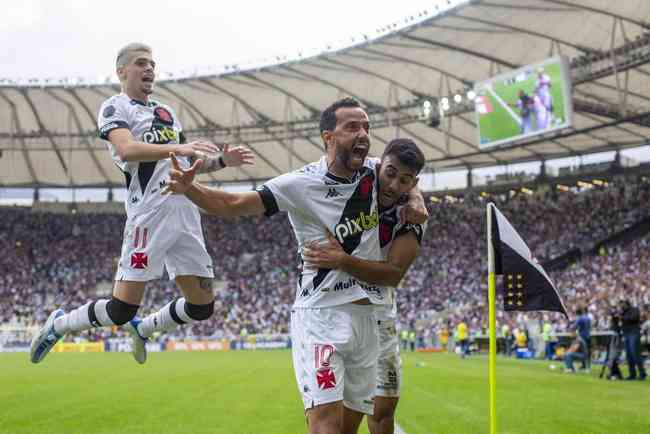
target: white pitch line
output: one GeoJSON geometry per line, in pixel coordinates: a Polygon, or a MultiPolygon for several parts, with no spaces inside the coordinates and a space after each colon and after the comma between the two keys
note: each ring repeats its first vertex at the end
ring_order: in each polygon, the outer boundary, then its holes
{"type": "Polygon", "coordinates": [[[506,102],[495,92],[494,91],[491,86],[485,88],[510,115],[520,126],[522,124],[522,120],[520,116],[518,116],[506,102]]]}
{"type": "Polygon", "coordinates": [[[397,434],[407,434],[401,427],[397,422],[395,422],[395,426],[394,433],[397,434]]]}

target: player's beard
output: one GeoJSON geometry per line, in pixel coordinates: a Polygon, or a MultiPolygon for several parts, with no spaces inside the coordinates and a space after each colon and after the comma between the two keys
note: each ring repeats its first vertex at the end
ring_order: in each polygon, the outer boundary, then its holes
{"type": "Polygon", "coordinates": [[[338,147],[336,150],[336,160],[338,164],[341,168],[344,168],[352,174],[357,171],[360,170],[366,157],[367,157],[367,152],[365,155],[361,156],[353,152],[354,148],[357,144],[357,143],[350,148],[338,147]],[[359,164],[354,164],[352,160],[358,156],[361,160],[359,164]]]}
{"type": "Polygon", "coordinates": [[[153,90],[154,86],[153,82],[149,83],[143,82],[142,87],[141,85],[141,90],[145,95],[149,95],[153,93],[153,90]]]}
{"type": "Polygon", "coordinates": [[[353,168],[351,162],[352,154],[350,149],[339,147],[336,151],[336,159],[338,166],[350,172],[350,174],[354,173],[356,169],[353,168]]]}

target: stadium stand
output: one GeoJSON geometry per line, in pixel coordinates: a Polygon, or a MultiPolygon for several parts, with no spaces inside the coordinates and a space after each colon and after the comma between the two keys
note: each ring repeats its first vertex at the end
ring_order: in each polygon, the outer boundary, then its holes
{"type": "MultiPolygon", "coordinates": [[[[600,242],[650,216],[650,183],[645,177],[619,177],[604,187],[566,193],[504,196],[493,198],[529,244],[536,257],[543,262],[576,248],[582,252],[582,260],[552,275],[569,306],[586,305],[593,317],[595,329],[607,329],[609,304],[624,295],[636,300],[639,305],[650,304],[649,236],[644,234],[625,245],[609,245],[606,251],[598,248],[600,242]]],[[[0,323],[27,325],[42,322],[52,308],[78,305],[97,295],[108,295],[121,245],[122,214],[107,212],[46,212],[42,205],[37,211],[20,207],[2,208],[0,212],[0,249],[9,253],[0,257],[0,323]]],[[[168,337],[233,338],[244,328],[250,333],[287,333],[290,306],[293,299],[297,273],[297,247],[285,216],[279,215],[272,218],[245,218],[226,220],[204,216],[204,229],[208,247],[217,271],[218,293],[214,318],[209,321],[181,329],[168,337]]],[[[484,199],[469,199],[463,201],[431,203],[429,228],[424,238],[422,252],[401,286],[398,299],[402,322],[409,327],[417,323],[421,334],[435,334],[438,328],[465,318],[471,330],[482,331],[486,325],[484,199]]],[[[142,310],[145,314],[179,292],[171,281],[161,280],[149,285],[142,310]]],[[[92,340],[108,337],[113,331],[100,329],[80,337],[92,340]]],[[[500,312],[499,321],[517,325],[522,316],[500,312]]],[[[557,316],[560,331],[566,330],[568,323],[557,316]]]]}

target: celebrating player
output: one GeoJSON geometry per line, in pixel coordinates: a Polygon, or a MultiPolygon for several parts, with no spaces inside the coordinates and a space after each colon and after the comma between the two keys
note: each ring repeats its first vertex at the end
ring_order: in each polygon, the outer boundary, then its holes
{"type": "MultiPolygon", "coordinates": [[[[185,197],[160,194],[166,184],[170,166],[169,153],[174,152],[178,157],[178,165],[189,167],[190,159],[220,152],[214,144],[201,141],[185,143],[180,122],[171,108],[148,98],[153,91],[155,65],[150,47],[135,42],[126,46],[119,51],[116,62],[116,70],[122,84],[122,93],[108,99],[101,106],[98,120],[99,136],[106,141],[114,161],[124,174],[128,193],[126,200],[127,221],[124,231],[122,251],[116,275],[112,298],[92,301],[65,314],[62,309],[54,310],[32,340],[30,357],[33,363],[41,362],[58,340],[66,334],[98,327],[126,324],[133,338],[134,357],[140,364],[146,361],[146,338],[156,331],[169,330],[179,325],[208,319],[212,315],[214,298],[211,288],[213,274],[212,261],[205,248],[198,208],[190,203],[185,197]],[[157,312],[141,320],[135,318],[142,298],[146,282],[163,276],[163,266],[182,290],[184,297],[174,300],[157,312]]],[[[230,148],[224,147],[222,155],[209,157],[202,168],[209,170],[252,163],[251,151],[241,147],[230,148]]]]}
{"type": "Polygon", "coordinates": [[[521,122],[520,126],[521,130],[521,134],[526,134],[533,131],[532,126],[532,110],[534,107],[533,102],[530,96],[528,96],[524,90],[519,90],[518,95],[518,99],[515,105],[510,105],[517,108],[520,110],[521,122]]]}
{"type": "Polygon", "coordinates": [[[538,71],[538,79],[537,77],[535,92],[540,98],[542,103],[546,108],[549,113],[553,113],[553,103],[552,96],[550,92],[552,85],[550,76],[544,72],[543,68],[539,68],[538,71]]]}
{"type": "Polygon", "coordinates": [[[330,235],[327,244],[312,243],[303,251],[306,262],[321,268],[341,270],[364,282],[366,291],[371,301],[378,306],[375,313],[378,325],[380,348],[377,370],[377,382],[374,401],[374,413],[367,418],[370,434],[390,434],[394,432],[395,421],[394,416],[399,398],[401,379],[401,365],[399,345],[396,329],[397,311],[395,289],[417,256],[424,231],[424,225],[406,223],[401,216],[405,195],[419,182],[417,177],[424,164],[424,155],[411,139],[395,139],[389,143],[383,154],[378,172],[379,188],[378,202],[380,211],[379,232],[382,261],[378,262],[364,260],[346,253],[337,239],[330,235]]]}
{"type": "MultiPolygon", "coordinates": [[[[224,216],[256,215],[263,214],[269,216],[287,210],[300,250],[313,241],[321,242],[326,240],[325,228],[335,235],[346,253],[353,253],[360,258],[378,261],[382,259],[379,241],[375,160],[366,158],[370,147],[368,116],[356,100],[345,98],[328,107],[321,115],[320,128],[327,155],[316,162],[268,181],[255,192],[241,193],[228,193],[193,183],[195,173],[202,164],[198,160],[188,171],[179,167],[172,170],[168,190],[183,194],[209,213],[224,216]]],[[[292,353],[297,383],[302,396],[310,432],[335,434],[356,432],[356,427],[349,424],[364,414],[372,414],[376,367],[379,347],[373,307],[361,281],[343,271],[315,267],[303,264],[291,316],[292,353]]],[[[426,211],[420,193],[415,189],[411,193],[420,222],[426,220],[426,211]]]]}

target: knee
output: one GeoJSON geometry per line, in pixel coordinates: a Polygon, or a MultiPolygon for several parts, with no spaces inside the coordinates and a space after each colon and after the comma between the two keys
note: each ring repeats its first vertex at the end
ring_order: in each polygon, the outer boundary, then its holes
{"type": "Polygon", "coordinates": [[[373,422],[379,427],[388,426],[394,426],[394,409],[390,408],[383,408],[381,409],[375,409],[374,413],[371,417],[373,422]]]}
{"type": "Polygon", "coordinates": [[[340,407],[337,403],[331,403],[318,406],[307,411],[307,422],[310,434],[342,434],[342,421],[340,407]]]}
{"type": "Polygon", "coordinates": [[[193,304],[186,302],[185,306],[187,315],[194,320],[199,321],[206,320],[211,317],[214,311],[214,301],[207,304],[193,304]]]}
{"type": "Polygon", "coordinates": [[[115,325],[121,325],[125,324],[134,318],[140,306],[130,304],[116,298],[112,297],[110,301],[106,305],[106,309],[109,316],[112,321],[115,325]]]}

